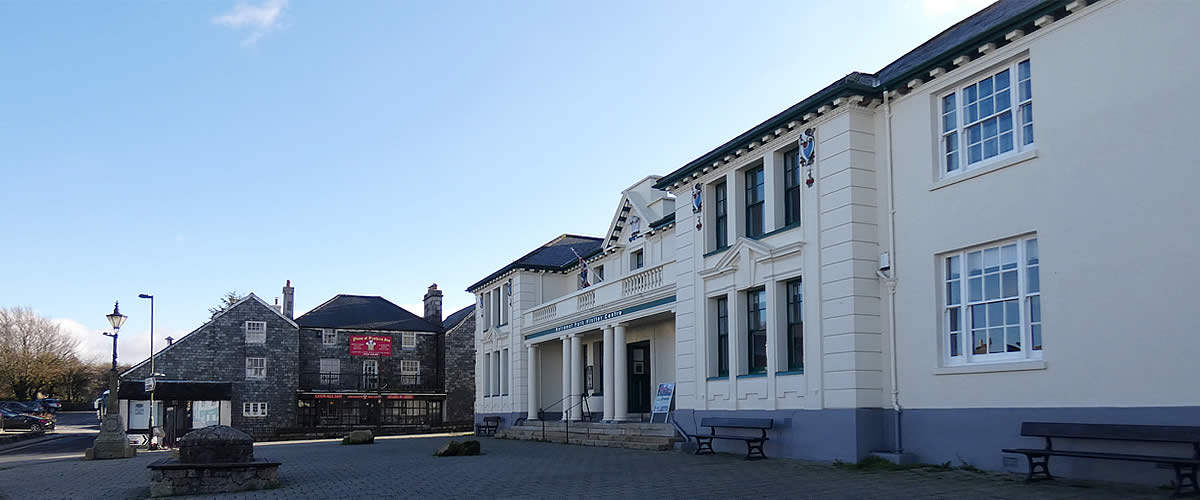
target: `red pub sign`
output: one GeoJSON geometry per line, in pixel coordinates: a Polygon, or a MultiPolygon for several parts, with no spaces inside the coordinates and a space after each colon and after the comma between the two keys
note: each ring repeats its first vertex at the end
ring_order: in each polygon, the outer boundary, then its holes
{"type": "Polygon", "coordinates": [[[350,356],[360,356],[373,357],[386,356],[390,357],[392,354],[392,338],[387,336],[369,335],[350,335],[349,340],[350,356]]]}

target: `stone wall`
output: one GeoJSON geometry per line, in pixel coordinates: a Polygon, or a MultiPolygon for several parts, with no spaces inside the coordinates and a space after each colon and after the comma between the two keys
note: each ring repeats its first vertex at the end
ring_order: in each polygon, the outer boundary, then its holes
{"type": "MultiPolygon", "coordinates": [[[[224,381],[233,382],[231,426],[260,439],[273,435],[276,428],[293,426],[295,421],[299,354],[298,329],[263,302],[249,298],[161,351],[155,356],[155,369],[169,380],[224,381]],[[246,344],[243,324],[247,321],[263,321],[267,323],[267,338],[264,344],[246,344]],[[262,380],[246,380],[246,357],[266,357],[266,378],[262,380]],[[243,417],[243,402],[268,402],[268,417],[243,417]]],[[[142,381],[151,373],[148,362],[126,373],[122,381],[142,381]]]]}
{"type": "MultiPolygon", "coordinates": [[[[320,359],[339,359],[341,373],[347,375],[357,375],[362,373],[363,359],[377,359],[380,380],[386,383],[394,376],[398,377],[401,373],[401,360],[420,360],[420,373],[423,382],[426,377],[432,377],[434,381],[440,374],[438,347],[440,334],[429,332],[416,332],[416,348],[402,348],[402,332],[354,330],[337,330],[337,343],[328,346],[323,344],[321,329],[303,328],[299,334],[299,348],[300,370],[306,380],[320,372],[320,359]],[[392,337],[392,356],[367,358],[359,356],[351,356],[349,349],[349,336],[362,334],[392,337]]],[[[388,387],[384,392],[403,392],[404,388],[388,387]]]]}
{"type": "Polygon", "coordinates": [[[474,414],[475,382],[475,348],[476,314],[472,313],[445,334],[446,391],[447,395],[446,408],[446,422],[473,422],[474,414]]]}

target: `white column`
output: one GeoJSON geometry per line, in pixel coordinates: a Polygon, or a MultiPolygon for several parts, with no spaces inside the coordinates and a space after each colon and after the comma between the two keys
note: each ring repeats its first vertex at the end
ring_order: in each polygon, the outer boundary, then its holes
{"type": "Polygon", "coordinates": [[[537,349],[536,345],[531,345],[527,347],[527,381],[528,385],[527,396],[527,419],[535,421],[538,417],[538,411],[540,398],[538,388],[537,357],[537,349]]]}
{"type": "Polygon", "coordinates": [[[571,353],[572,363],[571,378],[572,382],[571,389],[572,397],[570,400],[572,406],[570,410],[571,420],[578,421],[582,419],[582,401],[580,396],[584,391],[583,369],[584,363],[582,356],[582,348],[583,350],[582,338],[578,335],[571,336],[571,353]]]}
{"type": "Polygon", "coordinates": [[[563,411],[562,420],[565,421],[569,418],[569,414],[564,410],[570,405],[572,388],[572,371],[571,341],[570,337],[562,337],[562,400],[558,406],[559,409],[563,411]]]}
{"type": "Polygon", "coordinates": [[[626,330],[625,325],[616,325],[613,330],[614,368],[613,372],[614,388],[614,409],[613,420],[618,421],[628,420],[628,396],[626,330]]]}
{"type": "Polygon", "coordinates": [[[605,327],[603,331],[603,379],[602,383],[603,401],[603,421],[610,421],[614,418],[615,399],[614,401],[616,391],[614,383],[614,333],[612,327],[605,327]]]}

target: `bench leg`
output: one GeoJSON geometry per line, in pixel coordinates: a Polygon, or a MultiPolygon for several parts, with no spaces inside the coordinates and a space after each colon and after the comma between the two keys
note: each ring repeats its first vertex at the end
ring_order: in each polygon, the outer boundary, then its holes
{"type": "Polygon", "coordinates": [[[696,435],[697,445],[698,447],[695,453],[697,455],[704,454],[706,450],[708,454],[715,454],[715,451],[713,450],[712,443],[713,438],[703,438],[696,435]]]}
{"type": "Polygon", "coordinates": [[[1038,467],[1041,469],[1041,474],[1044,474],[1045,479],[1054,479],[1048,468],[1049,456],[1027,454],[1026,456],[1029,466],[1026,482],[1034,482],[1038,467]]]}
{"type": "Polygon", "coordinates": [[[1192,493],[1200,493],[1200,485],[1197,481],[1197,468],[1195,465],[1179,464],[1175,464],[1176,481],[1175,482],[1176,486],[1173,496],[1177,497],[1182,495],[1184,488],[1190,488],[1192,493]]]}
{"type": "Polygon", "coordinates": [[[752,460],[756,458],[760,458],[765,459],[766,457],[763,448],[765,442],[761,441],[755,442],[747,441],[748,450],[746,460],[752,460]]]}

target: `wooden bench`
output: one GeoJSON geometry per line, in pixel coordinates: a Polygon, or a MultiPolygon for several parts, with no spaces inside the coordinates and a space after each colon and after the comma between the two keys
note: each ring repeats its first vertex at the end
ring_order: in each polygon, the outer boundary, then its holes
{"type": "Polygon", "coordinates": [[[1004,453],[1024,454],[1030,466],[1026,481],[1031,482],[1039,472],[1046,479],[1054,479],[1048,468],[1049,457],[1054,456],[1094,459],[1146,462],[1173,465],[1176,475],[1175,494],[1179,495],[1184,487],[1190,487],[1194,493],[1200,493],[1200,487],[1197,483],[1197,468],[1200,464],[1200,426],[1174,426],[1028,422],[1022,422],[1020,435],[1030,437],[1040,437],[1045,439],[1045,448],[1026,448],[1002,449],[1004,453]],[[1185,443],[1192,445],[1192,456],[1188,457],[1053,449],[1053,438],[1085,440],[1100,440],[1134,442],[1185,443]]]}
{"type": "Polygon", "coordinates": [[[476,429],[475,436],[495,436],[502,418],[498,416],[489,416],[483,418],[481,423],[476,424],[476,429]]]}
{"type": "Polygon", "coordinates": [[[715,439],[740,440],[746,442],[748,448],[746,459],[750,460],[756,458],[766,458],[762,448],[767,439],[766,430],[772,428],[773,420],[768,418],[736,418],[706,417],[701,420],[699,427],[709,427],[709,434],[698,434],[694,436],[697,441],[698,448],[695,454],[714,453],[711,442],[715,439]],[[726,433],[718,434],[717,429],[752,429],[761,431],[759,436],[749,436],[726,433]]]}

